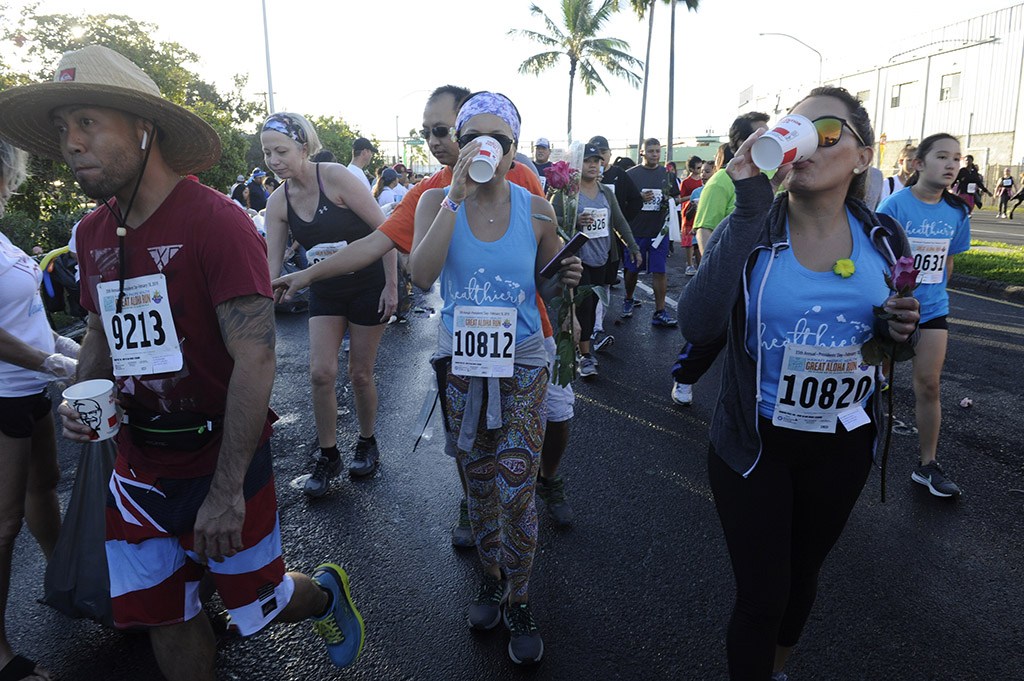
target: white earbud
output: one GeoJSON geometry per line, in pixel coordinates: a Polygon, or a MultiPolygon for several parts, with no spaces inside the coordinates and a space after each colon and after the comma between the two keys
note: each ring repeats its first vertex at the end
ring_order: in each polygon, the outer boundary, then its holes
{"type": "Polygon", "coordinates": [[[862,172],[861,169],[858,168],[854,168],[853,171],[854,174],[859,174],[862,172]]]}
{"type": "Polygon", "coordinates": [[[146,148],[148,140],[148,131],[144,130],[140,148],[144,150],[146,148]]]}

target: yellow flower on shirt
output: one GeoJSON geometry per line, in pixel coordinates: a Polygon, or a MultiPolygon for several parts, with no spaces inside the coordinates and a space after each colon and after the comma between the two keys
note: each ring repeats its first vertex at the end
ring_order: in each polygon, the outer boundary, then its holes
{"type": "Polygon", "coordinates": [[[843,259],[837,260],[833,268],[833,272],[837,275],[843,278],[848,278],[854,274],[855,270],[855,264],[851,259],[845,258],[843,259]]]}

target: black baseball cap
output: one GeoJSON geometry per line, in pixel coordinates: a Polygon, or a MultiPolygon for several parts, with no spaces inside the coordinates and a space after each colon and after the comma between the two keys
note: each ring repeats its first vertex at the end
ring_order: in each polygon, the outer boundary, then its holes
{"type": "Polygon", "coordinates": [[[585,145],[583,158],[586,159],[594,157],[601,157],[601,152],[598,146],[594,145],[592,142],[585,145]]]}
{"type": "Polygon", "coordinates": [[[358,152],[369,149],[375,152],[378,151],[371,142],[365,138],[361,137],[356,139],[353,143],[353,152],[358,152]]]}
{"type": "Polygon", "coordinates": [[[588,145],[592,145],[598,149],[611,149],[607,139],[603,136],[594,136],[589,140],[588,145]]]}

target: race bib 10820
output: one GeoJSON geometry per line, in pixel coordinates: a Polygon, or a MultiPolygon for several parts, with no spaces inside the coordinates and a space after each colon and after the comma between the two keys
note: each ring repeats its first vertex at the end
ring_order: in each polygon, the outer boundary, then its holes
{"type": "Polygon", "coordinates": [[[862,364],[860,345],[837,348],[790,344],[786,346],[774,409],[773,424],[780,427],[810,432],[835,433],[838,416],[861,403],[872,391],[874,384],[874,367],[862,364]]]}

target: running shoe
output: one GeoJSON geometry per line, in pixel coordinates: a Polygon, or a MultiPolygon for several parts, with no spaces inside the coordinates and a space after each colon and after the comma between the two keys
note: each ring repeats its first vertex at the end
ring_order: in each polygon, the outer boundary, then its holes
{"type": "Polygon", "coordinates": [[[683,406],[690,406],[693,400],[692,385],[675,382],[671,394],[671,399],[676,405],[683,406]]]}
{"type": "Polygon", "coordinates": [[[460,503],[459,512],[459,519],[452,529],[451,538],[452,545],[457,548],[472,548],[476,545],[469,517],[467,500],[463,498],[460,503]]]}
{"type": "Polygon", "coordinates": [[[509,656],[515,664],[533,664],[539,662],[543,656],[544,648],[543,641],[527,602],[517,603],[507,602],[504,609],[504,622],[511,635],[508,648],[509,656]]]}
{"type": "Polygon", "coordinates": [[[342,462],[340,457],[333,460],[322,454],[316,457],[313,471],[309,478],[305,482],[303,490],[307,496],[315,498],[321,497],[327,493],[330,479],[338,475],[342,469],[342,462]]]}
{"type": "Polygon", "coordinates": [[[788,675],[784,672],[774,672],[771,677],[771,681],[789,681],[788,675]]]}
{"type": "Polygon", "coordinates": [[[359,478],[373,475],[377,469],[379,464],[379,451],[375,439],[365,440],[359,438],[356,443],[352,461],[348,468],[349,475],[354,478],[359,478]]]}
{"type": "Polygon", "coordinates": [[[651,322],[652,326],[667,328],[676,327],[677,323],[676,319],[672,318],[665,310],[655,311],[651,322]]]}
{"type": "Polygon", "coordinates": [[[543,501],[548,512],[558,527],[564,528],[571,527],[574,515],[573,510],[566,500],[564,488],[564,478],[556,475],[553,479],[538,477],[536,489],[536,494],[543,501]]]}
{"type": "Polygon", "coordinates": [[[928,464],[920,466],[912,472],[911,480],[927,487],[932,495],[947,498],[961,495],[961,489],[951,480],[947,477],[937,461],[933,461],[928,464]]]}
{"type": "Polygon", "coordinates": [[[326,563],[316,568],[311,579],[329,594],[331,600],[327,612],[321,617],[313,618],[313,628],[315,633],[324,639],[332,662],[338,667],[348,666],[357,660],[361,652],[365,638],[365,628],[363,620],[354,603],[351,596],[348,577],[345,571],[336,564],[326,563]]]}
{"type": "Polygon", "coordinates": [[[593,378],[597,377],[598,373],[597,365],[593,357],[589,355],[585,355],[580,358],[579,365],[579,373],[582,378],[593,378]]]}
{"type": "Polygon", "coordinates": [[[632,316],[635,305],[634,301],[631,299],[624,299],[623,302],[621,316],[623,318],[628,318],[632,316]]]}
{"type": "Polygon", "coordinates": [[[696,274],[697,272],[697,268],[691,265],[686,267],[685,271],[685,275],[688,276],[692,276],[696,274]]]}
{"type": "Polygon", "coordinates": [[[484,573],[476,598],[471,602],[468,612],[468,621],[471,628],[481,630],[488,630],[494,628],[499,622],[501,618],[501,605],[505,596],[505,586],[503,580],[484,573]]]}
{"type": "Polygon", "coordinates": [[[607,334],[603,332],[595,332],[592,336],[592,347],[595,352],[599,352],[614,345],[615,341],[614,336],[607,334]]]}

